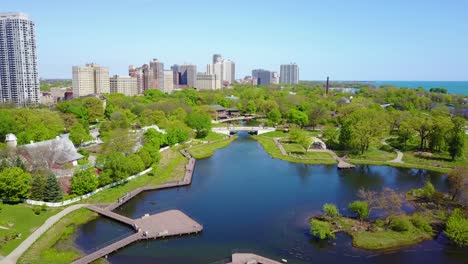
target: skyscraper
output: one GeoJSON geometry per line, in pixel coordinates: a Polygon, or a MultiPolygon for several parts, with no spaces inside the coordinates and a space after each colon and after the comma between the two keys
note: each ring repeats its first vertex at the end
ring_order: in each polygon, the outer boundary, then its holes
{"type": "Polygon", "coordinates": [[[272,72],[270,71],[265,70],[261,69],[256,69],[252,71],[252,78],[256,80],[257,85],[267,85],[271,84],[272,74],[272,72]]]}
{"type": "Polygon", "coordinates": [[[179,85],[180,79],[180,66],[176,64],[175,64],[171,66],[171,69],[173,73],[173,84],[175,85],[179,85]]]}
{"type": "Polygon", "coordinates": [[[214,64],[208,64],[207,67],[207,74],[215,75],[216,76],[215,80],[216,79],[215,89],[221,89],[222,85],[223,73],[223,64],[220,62],[218,62],[214,64]]]}
{"type": "Polygon", "coordinates": [[[195,84],[197,72],[197,67],[196,65],[188,64],[183,64],[185,65],[180,65],[179,71],[180,73],[180,85],[185,85],[189,87],[195,87],[195,84]]]}
{"type": "Polygon", "coordinates": [[[224,60],[223,63],[223,75],[222,80],[223,82],[227,82],[229,84],[233,83],[235,80],[235,63],[232,61],[228,60],[224,60]]]}
{"type": "Polygon", "coordinates": [[[0,13],[0,102],[13,102],[19,105],[26,105],[32,103],[39,103],[40,99],[39,80],[37,66],[36,41],[35,36],[35,25],[24,13],[0,13]]]}
{"type": "Polygon", "coordinates": [[[159,89],[163,91],[164,89],[164,64],[158,60],[157,59],[153,59],[150,63],[149,65],[152,72],[152,76],[151,87],[149,88],[155,88],[159,89]]]}
{"type": "Polygon", "coordinates": [[[223,59],[222,60],[222,55],[220,54],[214,54],[213,56],[213,60],[212,64],[221,63],[223,59]]]}
{"type": "Polygon", "coordinates": [[[282,64],[280,67],[280,83],[287,84],[298,84],[299,82],[299,69],[298,65],[294,63],[289,63],[291,64],[282,64]]]}
{"type": "Polygon", "coordinates": [[[164,90],[162,90],[166,93],[172,93],[174,89],[174,74],[172,70],[164,70],[164,90]]]}
{"type": "Polygon", "coordinates": [[[110,88],[109,71],[107,67],[102,67],[96,64],[92,63],[90,64],[86,64],[86,66],[73,66],[72,71],[72,80],[73,96],[76,98],[87,95],[92,94],[103,94],[110,93],[110,88]]]}

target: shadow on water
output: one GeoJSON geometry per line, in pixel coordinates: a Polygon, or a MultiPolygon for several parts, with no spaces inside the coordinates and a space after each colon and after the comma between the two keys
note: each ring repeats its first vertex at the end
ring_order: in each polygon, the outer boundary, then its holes
{"type": "MultiPolygon", "coordinates": [[[[145,192],[115,211],[121,214],[133,218],[140,217],[146,213],[155,213],[176,208],[193,217],[205,227],[199,235],[166,240],[160,240],[136,243],[114,253],[107,259],[112,263],[163,263],[168,264],[191,263],[211,263],[229,257],[234,249],[245,249],[276,259],[286,258],[289,263],[415,263],[463,263],[468,257],[468,253],[451,247],[440,238],[400,250],[389,252],[374,252],[359,250],[352,247],[350,236],[339,233],[334,241],[317,241],[309,235],[309,221],[311,216],[320,212],[323,204],[327,202],[335,203],[341,210],[345,210],[350,202],[356,199],[356,192],[361,187],[378,190],[384,187],[396,188],[401,191],[423,186],[425,181],[429,179],[438,190],[447,190],[445,177],[437,173],[420,170],[402,169],[380,166],[359,166],[354,170],[338,171],[335,166],[295,164],[271,158],[263,149],[259,143],[251,139],[247,133],[240,132],[237,139],[229,146],[219,150],[211,157],[197,162],[191,186],[161,191],[145,192]]],[[[101,217],[80,227],[77,233],[76,245],[87,251],[128,232],[121,226],[101,217]]]]}

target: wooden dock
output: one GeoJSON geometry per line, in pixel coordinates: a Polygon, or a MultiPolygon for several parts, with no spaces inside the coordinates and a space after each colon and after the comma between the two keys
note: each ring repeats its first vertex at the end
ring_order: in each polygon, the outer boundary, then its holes
{"type": "Polygon", "coordinates": [[[164,238],[174,236],[186,235],[199,233],[203,230],[203,226],[179,210],[171,210],[152,215],[146,215],[138,219],[131,219],[92,205],[88,207],[88,208],[102,215],[131,226],[135,229],[136,233],[94,252],[79,259],[73,262],[75,264],[82,264],[89,263],[93,261],[109,254],[134,242],[141,240],[164,238]]]}
{"type": "Polygon", "coordinates": [[[241,264],[252,263],[271,264],[280,264],[280,262],[260,256],[255,254],[249,253],[234,253],[232,256],[232,262],[229,264],[241,264]]]}
{"type": "Polygon", "coordinates": [[[82,264],[92,262],[132,243],[140,240],[164,238],[166,237],[186,235],[198,233],[203,230],[203,226],[179,210],[171,210],[152,215],[146,215],[138,219],[132,219],[113,212],[117,208],[130,200],[142,192],[172,188],[189,185],[191,184],[196,161],[187,151],[184,155],[189,159],[183,180],[170,182],[156,186],[150,187],[148,186],[139,188],[126,194],[115,202],[110,204],[97,204],[88,206],[89,209],[101,215],[130,226],[134,229],[136,233],[109,245],[83,257],[73,262],[75,264],[82,264]]]}

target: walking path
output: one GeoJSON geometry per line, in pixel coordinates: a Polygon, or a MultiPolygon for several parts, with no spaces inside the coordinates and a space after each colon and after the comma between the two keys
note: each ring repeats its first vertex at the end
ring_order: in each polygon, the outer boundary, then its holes
{"type": "MultiPolygon", "coordinates": [[[[394,159],[387,162],[398,163],[404,163],[402,159],[403,159],[403,153],[399,150],[395,148],[392,147],[393,150],[397,153],[397,157],[394,159]]],[[[384,146],[385,145],[389,146],[387,142],[385,141],[390,138],[385,138],[381,140],[381,142],[384,146]]]]}
{"type": "Polygon", "coordinates": [[[2,263],[7,264],[12,264],[16,263],[18,259],[37,239],[53,225],[63,217],[69,213],[86,206],[86,204],[78,204],[67,207],[63,210],[55,215],[46,220],[44,224],[35,231],[18,246],[18,247],[2,260],[2,263]]]}

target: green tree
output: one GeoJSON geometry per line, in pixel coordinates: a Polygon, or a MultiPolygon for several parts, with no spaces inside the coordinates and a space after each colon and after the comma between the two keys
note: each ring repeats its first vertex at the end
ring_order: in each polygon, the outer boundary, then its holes
{"type": "Polygon", "coordinates": [[[43,201],[44,200],[45,188],[47,180],[47,177],[42,173],[35,173],[32,177],[30,194],[29,198],[33,200],[39,201],[43,201]]]}
{"type": "Polygon", "coordinates": [[[303,112],[293,108],[288,111],[287,116],[289,122],[299,125],[301,127],[302,127],[309,123],[308,115],[303,112]]]}
{"type": "Polygon", "coordinates": [[[453,161],[457,158],[463,157],[464,146],[465,144],[465,123],[466,123],[464,119],[460,117],[456,117],[452,119],[453,127],[448,140],[448,150],[453,161]]]}
{"type": "Polygon", "coordinates": [[[275,108],[273,109],[267,113],[267,117],[271,122],[275,124],[279,123],[280,120],[281,122],[281,113],[278,108],[275,108]]]}
{"type": "Polygon", "coordinates": [[[50,174],[47,179],[47,181],[44,190],[45,190],[44,197],[44,201],[49,202],[58,202],[62,200],[63,196],[63,194],[59,184],[55,176],[56,175],[50,174]]]}
{"type": "Polygon", "coordinates": [[[99,181],[97,177],[92,169],[88,169],[90,170],[83,170],[77,173],[74,174],[72,178],[72,183],[71,185],[72,193],[78,195],[83,195],[87,193],[91,192],[97,189],[99,185],[99,181]]]}
{"type": "Polygon", "coordinates": [[[327,109],[322,105],[320,104],[315,104],[310,108],[309,113],[309,123],[312,127],[315,130],[317,126],[323,122],[327,117],[328,113],[327,109]]]}
{"type": "Polygon", "coordinates": [[[127,156],[125,161],[129,176],[136,174],[144,170],[145,169],[145,165],[139,155],[135,154],[130,154],[132,155],[127,156]]]}
{"type": "Polygon", "coordinates": [[[465,247],[468,246],[468,218],[464,217],[462,210],[457,208],[453,212],[448,219],[446,224],[445,233],[448,238],[454,243],[459,246],[465,247]]]}
{"type": "Polygon", "coordinates": [[[256,113],[257,109],[257,107],[254,101],[253,100],[249,100],[247,103],[247,104],[245,108],[245,112],[251,114],[252,114],[256,113]]]}
{"type": "Polygon", "coordinates": [[[194,129],[195,129],[197,138],[202,138],[207,136],[212,126],[211,119],[209,115],[201,113],[195,112],[190,114],[186,117],[185,121],[188,126],[194,129]]]}
{"type": "Polygon", "coordinates": [[[417,132],[420,140],[419,147],[420,151],[425,149],[427,145],[427,141],[430,134],[432,125],[433,125],[431,116],[422,114],[417,114],[412,118],[411,123],[415,132],[417,132]]]}
{"type": "Polygon", "coordinates": [[[29,196],[29,191],[31,187],[31,182],[32,178],[30,174],[17,167],[10,167],[12,168],[7,168],[0,172],[0,198],[6,200],[16,202],[29,196]]]}
{"type": "Polygon", "coordinates": [[[143,163],[145,168],[149,168],[153,163],[154,161],[147,149],[143,148],[139,150],[137,154],[139,155],[141,160],[143,163]]]}
{"type": "Polygon", "coordinates": [[[339,211],[336,206],[337,205],[326,203],[323,206],[323,210],[326,216],[333,218],[339,217],[340,215],[339,211]]]}
{"type": "Polygon", "coordinates": [[[369,209],[367,202],[361,201],[355,201],[351,203],[350,203],[348,208],[349,208],[350,211],[356,213],[358,216],[360,220],[367,219],[369,215],[370,212],[369,209]]]}
{"type": "Polygon", "coordinates": [[[332,232],[330,224],[327,222],[322,221],[314,219],[311,219],[310,224],[310,234],[322,240],[331,238],[335,238],[335,234],[332,232]]]}
{"type": "Polygon", "coordinates": [[[468,201],[468,186],[465,185],[464,180],[465,177],[468,177],[468,167],[464,166],[457,166],[448,174],[449,190],[450,191],[448,191],[451,196],[452,200],[463,200],[462,198],[466,196],[466,197],[468,201]]]}
{"type": "Polygon", "coordinates": [[[70,139],[73,143],[76,146],[91,139],[91,137],[89,133],[89,131],[85,130],[82,124],[80,123],[76,123],[70,130],[70,135],[69,137],[70,139]]]}

